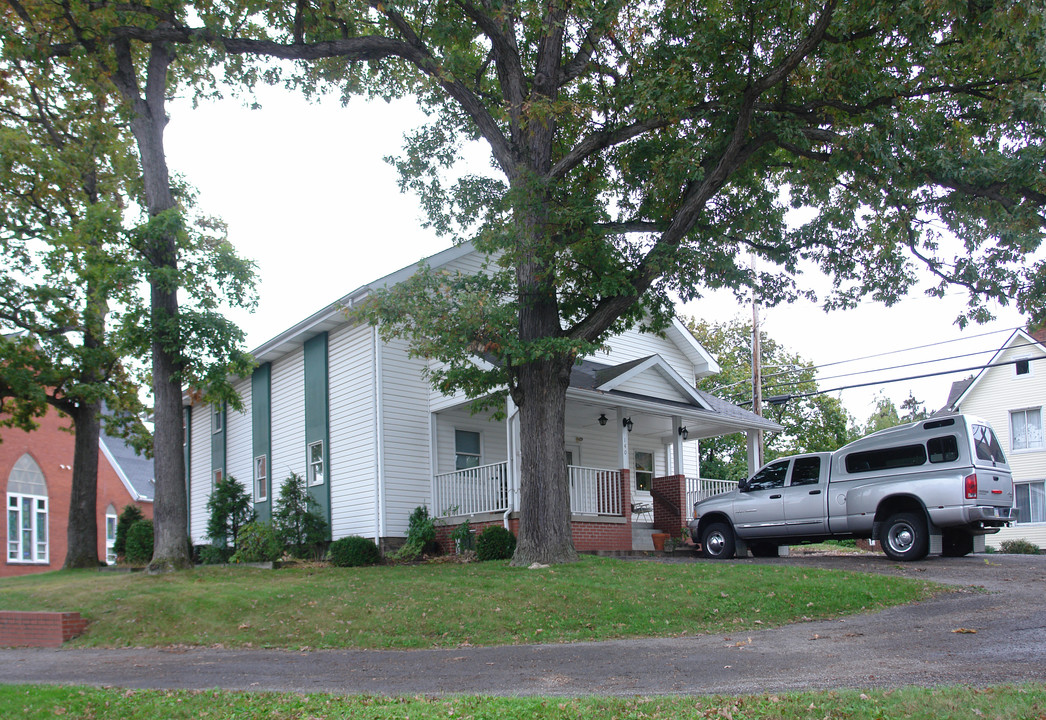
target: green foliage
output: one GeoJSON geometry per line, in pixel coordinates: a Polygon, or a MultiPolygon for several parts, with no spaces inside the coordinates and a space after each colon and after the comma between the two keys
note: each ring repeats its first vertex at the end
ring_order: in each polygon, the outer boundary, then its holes
{"type": "Polygon", "coordinates": [[[417,506],[408,517],[408,527],[406,543],[392,555],[391,559],[405,561],[414,561],[426,553],[434,554],[437,549],[435,540],[436,536],[435,518],[430,515],[426,506],[417,506]]]}
{"type": "MultiPolygon", "coordinates": [[[[760,341],[763,376],[764,416],[784,426],[782,433],[764,433],[764,454],[766,463],[779,457],[804,452],[832,451],[859,437],[860,433],[852,416],[847,412],[838,398],[819,394],[814,371],[809,362],[762,333],[760,341]],[[765,399],[773,396],[792,396],[781,404],[768,404],[765,399]]],[[[712,323],[690,319],[687,323],[697,339],[718,361],[722,372],[698,382],[699,389],[743,405],[751,403],[751,359],[752,335],[751,324],[736,320],[725,323],[712,323]]],[[[743,433],[703,439],[699,445],[702,473],[709,477],[740,481],[747,477],[747,440],[743,433]]]]}
{"type": "Polygon", "coordinates": [[[379,549],[372,540],[358,536],[349,536],[333,541],[330,545],[328,552],[328,559],[334,565],[340,567],[357,567],[377,564],[381,562],[381,554],[379,549]]]}
{"type": "Polygon", "coordinates": [[[476,551],[478,559],[482,561],[510,559],[515,551],[516,545],[516,537],[511,531],[500,525],[491,525],[484,529],[478,536],[476,540],[476,551]]]}
{"type": "Polygon", "coordinates": [[[1008,539],[1000,542],[1000,551],[1004,553],[1013,554],[1039,554],[1041,551],[1039,547],[1027,539],[1022,538],[1018,539],[1008,539]]]}
{"type": "Polygon", "coordinates": [[[328,539],[328,524],[320,513],[318,504],[310,497],[305,479],[297,473],[292,473],[282,484],[273,514],[273,525],[282,543],[294,558],[319,558],[322,544],[328,539]]]}
{"type": "Polygon", "coordinates": [[[220,548],[228,547],[229,541],[235,539],[241,526],[253,521],[255,515],[250,494],[241,482],[230,476],[217,484],[207,502],[207,508],[210,514],[207,525],[207,534],[213,544],[220,548]]]}
{"type": "Polygon", "coordinates": [[[114,551],[117,557],[123,557],[126,553],[126,544],[128,529],[136,522],[144,518],[142,511],[136,505],[126,505],[119,515],[117,522],[116,534],[114,544],[114,551]]]}
{"type": "Polygon", "coordinates": [[[148,519],[139,519],[129,527],[127,533],[125,557],[128,562],[134,564],[144,564],[149,562],[153,556],[154,532],[153,520],[148,519]]]}
{"type": "Polygon", "coordinates": [[[239,528],[235,538],[236,550],[230,558],[230,562],[236,563],[249,562],[269,562],[278,560],[283,555],[283,546],[274,528],[270,523],[262,522],[250,522],[239,528]]]}
{"type": "Polygon", "coordinates": [[[454,542],[456,551],[460,553],[465,551],[472,550],[475,540],[469,519],[466,519],[456,527],[449,535],[450,540],[454,542]]]}

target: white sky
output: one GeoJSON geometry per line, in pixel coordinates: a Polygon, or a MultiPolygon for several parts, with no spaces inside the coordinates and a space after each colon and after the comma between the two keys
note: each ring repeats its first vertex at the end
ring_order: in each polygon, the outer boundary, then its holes
{"type": "MultiPolygon", "coordinates": [[[[395,171],[382,157],[400,153],[403,133],[424,118],[410,100],[393,103],[354,101],[344,108],[332,97],[313,105],[297,95],[266,88],[258,93],[263,109],[250,111],[234,98],[192,109],[188,102],[171,103],[166,138],[168,164],[200,190],[200,208],[227,221],[230,239],[240,254],[257,262],[259,305],[255,315],[234,314],[252,349],[355,288],[446,248],[450,242],[421,227],[423,213],[414,196],[399,193],[395,171]]],[[[767,310],[762,313],[762,329],[793,352],[819,365],[959,339],[943,346],[825,368],[820,374],[822,389],[978,365],[988,360],[1009,334],[1002,332],[974,338],[992,330],[1011,329],[1024,323],[1013,308],[1000,308],[996,322],[959,331],[954,320],[965,299],[959,292],[940,300],[914,294],[891,309],[869,302],[852,311],[827,314],[808,302],[767,310]],[[881,368],[979,351],[983,354],[956,360],[832,379],[842,373],[881,368]]],[[[950,383],[969,374],[958,374],[843,391],[841,397],[848,410],[863,424],[872,410],[877,393],[887,394],[898,406],[911,392],[933,410],[945,404],[950,383]]],[[[721,322],[737,317],[750,320],[751,310],[724,293],[678,307],[680,314],[721,322]]],[[[823,276],[807,277],[814,288],[824,286],[823,276]]]]}

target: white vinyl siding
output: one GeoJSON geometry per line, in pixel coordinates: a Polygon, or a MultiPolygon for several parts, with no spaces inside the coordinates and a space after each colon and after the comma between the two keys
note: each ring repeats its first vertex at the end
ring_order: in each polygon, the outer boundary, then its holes
{"type": "Polygon", "coordinates": [[[589,358],[595,362],[616,365],[658,354],[688,383],[693,384],[695,375],[695,367],[674,342],[667,338],[648,333],[644,333],[634,328],[612,338],[608,342],[609,352],[596,354],[589,358]]]}
{"type": "Polygon", "coordinates": [[[300,347],[272,364],[271,393],[271,454],[269,470],[271,479],[274,502],[278,500],[280,488],[292,472],[306,478],[306,444],[304,406],[304,350],[300,347]]]}
{"type": "Polygon", "coordinates": [[[677,386],[667,380],[655,369],[648,370],[613,388],[618,391],[653,397],[678,402],[690,402],[690,398],[682,394],[677,386]]]}
{"type": "Polygon", "coordinates": [[[240,412],[229,408],[226,413],[226,476],[234,478],[250,493],[253,478],[252,437],[251,392],[251,382],[249,378],[235,383],[234,387],[241,399],[244,411],[240,412]]]}
{"type": "MultiPolygon", "coordinates": [[[[431,496],[430,418],[428,405],[423,400],[428,394],[428,382],[422,377],[425,361],[407,357],[406,343],[396,340],[382,348],[382,396],[383,426],[385,535],[392,537],[405,537],[408,517],[415,507],[428,504],[431,496]]],[[[438,508],[429,508],[438,513],[438,508]]]]}
{"type": "Polygon", "coordinates": [[[332,536],[335,540],[350,534],[374,538],[377,533],[376,516],[377,454],[375,434],[376,412],[374,397],[374,333],[372,327],[361,325],[352,327],[344,326],[329,334],[329,356],[330,468],[328,472],[330,479],[332,536]]]}
{"type": "MultiPolygon", "coordinates": [[[[490,421],[486,415],[471,416],[465,408],[458,408],[436,415],[437,473],[453,472],[456,468],[456,456],[457,452],[456,431],[471,432],[480,434],[481,457],[478,464],[491,464],[507,461],[507,443],[505,422],[490,421]]],[[[434,508],[434,512],[441,513],[446,508],[434,508]]]]}
{"type": "Polygon", "coordinates": [[[194,544],[202,544],[207,541],[206,532],[208,513],[206,506],[210,494],[212,481],[211,470],[211,436],[212,412],[210,406],[199,404],[192,406],[190,434],[190,536],[194,544]]]}

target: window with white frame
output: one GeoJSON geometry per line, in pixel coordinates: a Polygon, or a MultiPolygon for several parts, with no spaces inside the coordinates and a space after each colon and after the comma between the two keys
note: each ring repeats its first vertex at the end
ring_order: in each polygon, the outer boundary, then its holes
{"type": "Polygon", "coordinates": [[[222,469],[215,469],[212,474],[212,479],[211,492],[213,493],[216,487],[222,483],[223,473],[222,469]]]}
{"type": "Polygon", "coordinates": [[[1043,435],[1041,419],[1041,408],[1034,408],[1010,412],[1011,427],[1011,446],[1013,450],[1027,450],[1043,448],[1043,435]]]}
{"type": "Polygon", "coordinates": [[[256,502],[262,502],[267,500],[267,455],[260,455],[254,459],[254,493],[256,502]]]}
{"type": "Polygon", "coordinates": [[[653,453],[646,451],[635,451],[634,456],[635,478],[635,488],[639,491],[650,491],[652,488],[652,482],[654,470],[654,457],[653,453]]]}
{"type": "Polygon", "coordinates": [[[1017,524],[1036,523],[1046,523],[1046,482],[1041,481],[1026,483],[1014,483],[1015,502],[1018,513],[1017,524]]]}
{"type": "Polygon", "coordinates": [[[1015,375],[1019,377],[1031,375],[1031,366],[1029,358],[1020,358],[1015,361],[1014,366],[1015,375]]]}
{"type": "Polygon", "coordinates": [[[308,445],[308,478],[310,486],[322,485],[325,480],[323,441],[318,441],[308,445]]]}
{"type": "Polygon", "coordinates": [[[115,565],[117,561],[115,549],[116,533],[118,519],[116,509],[114,505],[110,504],[106,509],[105,520],[106,556],[106,563],[109,565],[115,565]]]}
{"type": "Polygon", "coordinates": [[[218,403],[212,407],[212,433],[219,433],[222,431],[223,427],[222,404],[218,403]]]}
{"type": "Polygon", "coordinates": [[[481,433],[472,431],[455,430],[455,470],[462,470],[477,467],[481,464],[481,433]]]}
{"type": "Polygon", "coordinates": [[[8,516],[8,545],[7,558],[10,563],[49,563],[48,528],[48,496],[46,484],[42,471],[30,455],[24,453],[15,464],[9,476],[7,486],[8,516]]]}

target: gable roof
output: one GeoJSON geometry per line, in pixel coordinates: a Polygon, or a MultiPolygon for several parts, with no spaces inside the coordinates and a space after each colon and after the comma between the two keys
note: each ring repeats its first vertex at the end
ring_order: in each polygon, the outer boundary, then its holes
{"type": "MultiPolygon", "coordinates": [[[[1046,347],[1043,343],[1046,335],[1046,329],[1041,329],[1032,333],[1018,327],[1009,337],[986,365],[979,371],[966,388],[962,390],[949,406],[954,408],[961,405],[988,373],[999,361],[1001,356],[1015,344],[1035,346],[1046,356],[1046,347]]],[[[950,393],[949,401],[953,400],[950,393]]]]}
{"type": "Polygon", "coordinates": [[[125,486],[131,498],[137,501],[153,502],[155,492],[153,460],[140,455],[134,448],[122,439],[107,435],[103,430],[99,436],[99,448],[125,486]]]}

